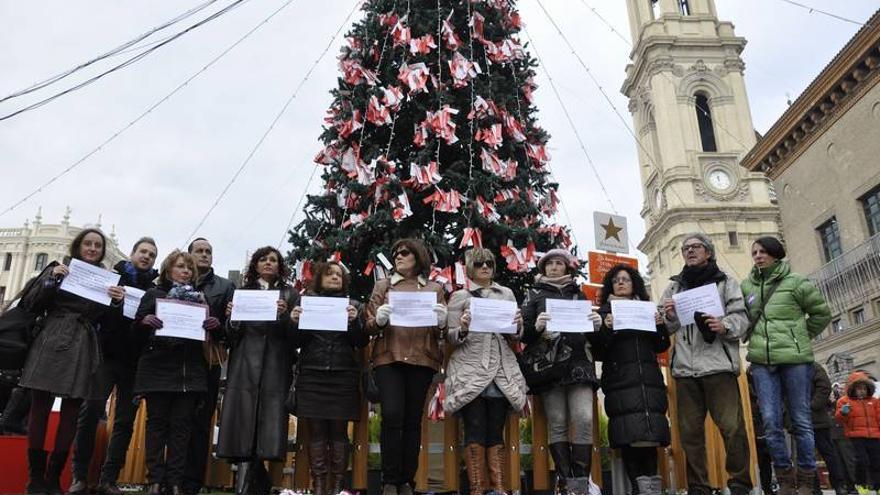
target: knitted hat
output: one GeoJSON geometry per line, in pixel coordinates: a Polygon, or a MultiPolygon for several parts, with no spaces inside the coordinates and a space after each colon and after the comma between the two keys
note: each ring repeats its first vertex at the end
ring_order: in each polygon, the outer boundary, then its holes
{"type": "Polygon", "coordinates": [[[549,251],[540,258],[537,264],[540,273],[544,275],[544,269],[546,264],[551,258],[556,257],[560,258],[564,261],[566,265],[573,269],[578,266],[578,259],[568,251],[560,248],[556,248],[549,251]]]}
{"type": "Polygon", "coordinates": [[[682,247],[686,244],[688,240],[693,239],[698,239],[705,247],[709,256],[710,261],[716,261],[716,255],[715,248],[713,243],[708,236],[702,233],[698,232],[694,232],[688,234],[683,237],[682,242],[682,247]]]}

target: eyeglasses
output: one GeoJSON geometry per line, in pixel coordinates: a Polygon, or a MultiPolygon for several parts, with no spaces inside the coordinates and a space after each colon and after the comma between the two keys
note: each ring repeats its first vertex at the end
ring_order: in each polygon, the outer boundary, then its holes
{"type": "Polygon", "coordinates": [[[487,260],[485,261],[475,261],[473,264],[474,268],[481,268],[485,266],[486,267],[494,269],[495,265],[495,262],[491,260],[487,260]]]}
{"type": "Polygon", "coordinates": [[[393,254],[393,258],[402,257],[407,257],[412,254],[412,251],[411,251],[407,249],[403,249],[399,250],[393,254]]]}
{"type": "Polygon", "coordinates": [[[631,284],[632,280],[628,278],[624,278],[621,277],[613,279],[613,283],[618,284],[631,284]]]}
{"type": "Polygon", "coordinates": [[[695,244],[683,245],[681,249],[682,253],[686,253],[691,250],[696,251],[702,249],[706,248],[705,247],[702,243],[697,243],[695,244]]]}

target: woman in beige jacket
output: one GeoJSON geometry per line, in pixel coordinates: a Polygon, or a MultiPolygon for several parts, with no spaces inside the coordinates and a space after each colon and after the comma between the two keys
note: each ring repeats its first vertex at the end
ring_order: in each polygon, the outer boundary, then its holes
{"type": "Polygon", "coordinates": [[[527,387],[510,344],[522,332],[522,317],[518,308],[513,320],[508,322],[513,334],[470,332],[471,317],[470,308],[471,298],[485,298],[512,301],[516,306],[516,300],[511,290],[494,282],[495,258],[491,251],[477,247],[466,253],[467,275],[472,282],[470,286],[451,294],[448,310],[448,342],[453,349],[447,368],[445,408],[446,413],[460,413],[464,423],[465,455],[471,495],[482,494],[486,484],[483,475],[488,459],[489,487],[493,493],[503,493],[502,469],[503,463],[503,431],[509,410],[521,411],[526,401],[527,387]]]}

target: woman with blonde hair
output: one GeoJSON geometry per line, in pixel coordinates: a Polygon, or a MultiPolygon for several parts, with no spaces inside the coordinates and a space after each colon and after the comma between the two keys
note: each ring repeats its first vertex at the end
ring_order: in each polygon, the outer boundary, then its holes
{"type": "Polygon", "coordinates": [[[459,413],[464,423],[465,458],[471,495],[480,495],[487,486],[496,495],[504,492],[502,471],[504,463],[503,431],[509,411],[521,411],[526,402],[527,387],[510,344],[519,337],[522,330],[522,316],[518,308],[512,321],[507,322],[514,332],[509,334],[476,332],[470,329],[472,318],[470,303],[472,297],[510,301],[517,304],[512,290],[493,281],[496,265],[494,254],[489,249],[475,248],[467,252],[465,257],[467,276],[473,284],[453,293],[449,300],[447,341],[452,349],[447,367],[445,409],[448,414],[459,413]],[[489,483],[483,477],[488,464],[489,483]]]}

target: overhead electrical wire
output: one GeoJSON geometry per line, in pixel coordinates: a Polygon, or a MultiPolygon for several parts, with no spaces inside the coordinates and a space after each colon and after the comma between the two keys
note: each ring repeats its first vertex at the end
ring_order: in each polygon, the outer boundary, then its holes
{"type": "Polygon", "coordinates": [[[231,11],[249,0],[235,0],[233,3],[216,12],[210,16],[194,24],[170,37],[166,40],[153,46],[115,66],[103,72],[69,88],[31,104],[13,112],[0,116],[0,121],[4,121],[26,112],[39,108],[61,97],[81,89],[101,79],[106,76],[138,62],[160,48],[178,39],[184,35],[214,20],[231,11]]]}
{"type": "Polygon", "coordinates": [[[186,239],[185,246],[192,239],[204,224],[249,163],[260,148],[277,123],[286,112],[289,106],[298,95],[302,87],[309,79],[315,69],[331,48],[335,40],[348,24],[351,18],[361,4],[361,0],[357,0],[343,22],[333,35],[319,56],[311,65],[302,79],[297,85],[282,107],[233,175],[215,199],[212,204],[186,239]]]}
{"type": "Polygon", "coordinates": [[[28,87],[14,92],[0,99],[0,103],[18,97],[29,94],[60,81],[69,76],[98,62],[119,54],[146,47],[144,46],[138,47],[134,46],[156,33],[165,29],[183,20],[192,16],[216,2],[218,0],[209,0],[169,20],[106,52],[76,66],[60,73],[43,80],[35,83],[28,87]]]}
{"type": "Polygon", "coordinates": [[[819,9],[791,0],[779,0],[781,1],[807,10],[811,13],[818,13],[841,21],[846,22],[860,26],[864,26],[865,24],[849,18],[827,11],[819,9]]]}
{"type": "Polygon", "coordinates": [[[200,69],[183,81],[170,92],[152,104],[136,117],[111,135],[94,148],[57,174],[53,176],[22,198],[0,212],[1,217],[17,208],[75,169],[116,139],[184,88],[191,82],[206,71],[262,27],[295,0],[288,0],[257,24],[236,41],[226,48],[200,69]]]}

